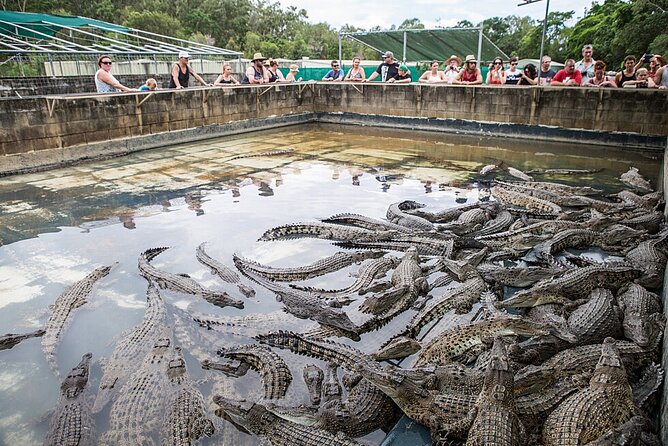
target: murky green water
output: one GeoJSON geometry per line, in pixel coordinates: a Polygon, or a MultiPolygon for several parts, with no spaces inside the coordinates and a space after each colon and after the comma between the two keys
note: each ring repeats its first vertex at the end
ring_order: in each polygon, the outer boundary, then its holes
{"type": "MultiPolygon", "coordinates": [[[[75,312],[56,352],[60,371],[65,375],[86,352],[92,352],[94,361],[110,354],[122,331],[135,326],[143,317],[146,299],[146,282],[137,272],[137,258],[144,249],[161,246],[172,247],[151,263],[169,272],[187,273],[204,285],[241,297],[235,286],[221,281],[195,259],[195,247],[207,240],[209,254],[233,268],[232,253],[276,266],[302,266],[340,250],[324,239],[299,239],[271,242],[256,241],[266,229],[290,222],[312,221],[346,211],[383,219],[389,204],[406,199],[418,200],[433,210],[479,199],[478,170],[497,159],[521,170],[544,168],[603,169],[597,173],[579,177],[536,175],[536,179],[602,187],[612,192],[622,189],[617,177],[633,165],[656,186],[660,165],[658,158],[612,148],[486,139],[350,127],[293,127],[284,130],[216,139],[170,147],[44,173],[0,178],[0,332],[22,333],[43,327],[49,315],[49,307],[66,287],[101,265],[119,264],[96,286],[87,304],[75,312]],[[233,158],[238,155],[259,153],[294,147],[294,151],[280,156],[233,158]]],[[[198,381],[209,407],[213,390],[249,399],[261,397],[261,386],[256,372],[237,379],[202,371],[198,364],[207,354],[214,360],[217,347],[250,343],[252,336],[268,330],[285,329],[301,331],[317,326],[314,322],[299,320],[283,312],[271,293],[253,284],[258,293],[241,309],[215,307],[199,298],[162,290],[163,298],[169,303],[170,321],[177,329],[176,342],[183,344],[191,376],[198,381]],[[244,323],[245,327],[227,333],[201,330],[182,310],[225,317],[244,323]]],[[[60,381],[46,364],[39,339],[29,339],[10,350],[0,351],[0,444],[41,444],[48,425],[49,412],[58,402],[60,381]]],[[[295,376],[286,401],[295,404],[307,402],[301,375],[303,364],[316,362],[279,351],[289,363],[295,376]]],[[[217,424],[217,434],[201,444],[259,444],[259,440],[240,433],[211,413],[217,424]]],[[[378,332],[366,335],[356,347],[370,352],[409,318],[408,314],[378,332]]],[[[310,280],[311,284],[333,288],[350,283],[354,265],[338,273],[310,280]]],[[[101,374],[99,364],[93,365],[89,390],[95,393],[101,374]]],[[[106,430],[109,407],[96,417],[98,433],[106,430]]],[[[384,435],[380,431],[365,438],[371,444],[378,444],[384,435]]],[[[354,303],[349,317],[356,322],[363,320],[354,303]]]]}

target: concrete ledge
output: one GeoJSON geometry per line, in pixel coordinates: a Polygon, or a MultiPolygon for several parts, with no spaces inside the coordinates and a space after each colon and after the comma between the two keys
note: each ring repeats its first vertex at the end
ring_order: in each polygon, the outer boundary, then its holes
{"type": "Polygon", "coordinates": [[[134,152],[188,142],[218,137],[244,133],[257,130],[266,130],[310,122],[315,119],[315,115],[311,113],[304,113],[256,119],[248,119],[222,124],[207,125],[195,128],[157,133],[61,148],[57,148],[3,157],[0,169],[0,176],[41,171],[94,160],[127,155],[134,152]]]}

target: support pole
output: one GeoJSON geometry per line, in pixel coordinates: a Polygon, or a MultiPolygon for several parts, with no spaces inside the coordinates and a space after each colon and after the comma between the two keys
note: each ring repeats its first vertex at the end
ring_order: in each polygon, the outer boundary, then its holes
{"type": "Polygon", "coordinates": [[[483,29],[482,25],[479,29],[478,44],[478,50],[477,54],[478,66],[482,68],[482,49],[483,33],[483,29]]]}
{"type": "Polygon", "coordinates": [[[343,68],[342,59],[342,37],[340,32],[338,35],[338,54],[339,64],[342,70],[345,68],[343,68]]]}
{"type": "Polygon", "coordinates": [[[405,65],[406,61],[406,57],[407,41],[407,33],[405,30],[403,33],[403,54],[402,61],[405,65]]]}
{"type": "Polygon", "coordinates": [[[540,77],[541,71],[542,59],[544,55],[544,46],[547,28],[548,17],[549,9],[549,0],[546,0],[546,5],[545,16],[542,35],[541,41],[540,54],[538,65],[538,83],[540,86],[540,77]]]}

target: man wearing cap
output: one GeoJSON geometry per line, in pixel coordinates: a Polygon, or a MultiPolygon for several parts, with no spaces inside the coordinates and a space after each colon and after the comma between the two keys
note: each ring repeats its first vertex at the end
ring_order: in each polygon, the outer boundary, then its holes
{"type": "Polygon", "coordinates": [[[412,82],[412,78],[410,72],[407,67],[408,66],[401,64],[398,69],[398,74],[388,80],[389,83],[408,83],[412,82]]]}
{"type": "Polygon", "coordinates": [[[381,82],[385,82],[394,77],[398,74],[399,65],[394,59],[393,53],[390,51],[386,51],[383,55],[384,61],[380,64],[375,72],[371,74],[369,78],[365,79],[363,82],[373,81],[376,77],[381,76],[381,82]]]}
{"type": "Polygon", "coordinates": [[[254,54],[253,58],[251,61],[252,65],[247,69],[241,82],[243,84],[264,84],[269,83],[270,79],[270,75],[268,69],[262,64],[267,58],[263,57],[259,52],[254,54]]]}
{"type": "Polygon", "coordinates": [[[201,85],[210,86],[213,84],[206,83],[194,70],[189,64],[190,54],[186,51],[180,51],[178,55],[179,61],[172,66],[169,88],[178,89],[188,88],[189,80],[191,74],[201,85]]]}
{"type": "Polygon", "coordinates": [[[460,71],[461,60],[462,59],[455,55],[453,55],[445,61],[445,67],[444,74],[448,84],[452,84],[457,77],[460,71]]]}

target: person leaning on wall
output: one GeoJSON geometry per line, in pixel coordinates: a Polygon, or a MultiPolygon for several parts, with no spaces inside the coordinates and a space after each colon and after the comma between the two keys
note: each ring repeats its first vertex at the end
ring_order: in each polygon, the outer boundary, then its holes
{"type": "Polygon", "coordinates": [[[478,62],[474,55],[467,55],[465,59],[464,67],[459,73],[457,77],[454,81],[453,84],[473,85],[477,85],[482,84],[482,75],[480,69],[476,67],[478,62]]]}
{"type": "Polygon", "coordinates": [[[124,86],[110,73],[113,63],[109,55],[103,55],[98,58],[97,63],[99,68],[94,77],[97,93],[110,93],[122,91],[126,92],[135,91],[135,90],[124,86]]]}
{"type": "Polygon", "coordinates": [[[180,51],[178,55],[179,61],[172,66],[169,88],[174,89],[181,89],[189,87],[189,80],[191,75],[201,84],[204,86],[209,86],[213,85],[204,81],[199,74],[196,73],[189,63],[190,54],[186,51],[180,51]]]}

